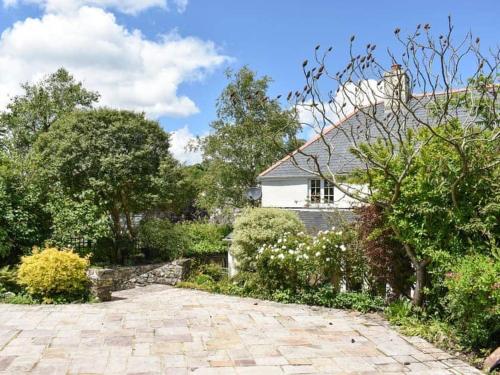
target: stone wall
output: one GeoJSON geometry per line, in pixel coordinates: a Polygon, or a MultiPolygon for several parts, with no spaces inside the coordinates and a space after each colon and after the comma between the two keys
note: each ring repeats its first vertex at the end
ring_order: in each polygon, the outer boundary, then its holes
{"type": "Polygon", "coordinates": [[[111,299],[111,292],[121,290],[134,288],[136,286],[143,286],[151,284],[157,284],[174,285],[180,281],[184,280],[188,274],[191,261],[188,259],[180,259],[170,263],[124,267],[111,268],[107,269],[93,268],[89,269],[87,274],[90,280],[93,294],[102,301],[111,299]]]}

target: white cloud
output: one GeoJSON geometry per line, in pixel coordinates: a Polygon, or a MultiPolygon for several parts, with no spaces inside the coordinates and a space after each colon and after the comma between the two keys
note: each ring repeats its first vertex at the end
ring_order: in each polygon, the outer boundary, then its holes
{"type": "MultiPolygon", "coordinates": [[[[148,8],[157,7],[168,9],[169,2],[166,0],[3,0],[4,7],[9,7],[18,5],[22,3],[29,4],[35,4],[39,6],[48,13],[65,13],[77,11],[79,9],[83,6],[89,6],[116,10],[125,13],[132,14],[136,14],[148,8]]],[[[184,12],[188,4],[188,0],[172,0],[173,5],[174,5],[179,13],[184,12]]]]}
{"type": "Polygon", "coordinates": [[[193,37],[181,37],[175,32],[162,36],[156,41],[146,39],[138,30],[130,31],[117,23],[114,15],[102,9],[91,7],[82,7],[75,12],[64,14],[47,14],[40,18],[31,18],[15,23],[11,28],[4,30],[0,37],[0,89],[0,108],[5,107],[10,96],[20,93],[19,83],[37,80],[61,67],[66,68],[89,89],[98,90],[102,96],[100,104],[125,109],[131,109],[146,112],[150,117],[169,116],[187,116],[198,112],[198,108],[190,98],[178,94],[178,88],[183,82],[201,80],[206,75],[227,61],[227,57],[220,54],[217,47],[214,43],[193,37]]]}
{"type": "Polygon", "coordinates": [[[346,83],[337,94],[333,103],[324,103],[316,108],[311,105],[312,101],[307,101],[303,104],[297,105],[297,109],[300,123],[302,124],[304,133],[307,137],[311,137],[323,131],[327,128],[348,116],[353,112],[355,107],[370,105],[380,101],[383,96],[383,86],[377,84],[376,80],[371,79],[361,81],[357,83],[346,83]]]}
{"type": "Polygon", "coordinates": [[[177,8],[177,10],[179,13],[183,13],[186,9],[188,4],[188,0],[173,0],[177,8]]]}
{"type": "Polygon", "coordinates": [[[202,154],[200,150],[192,151],[187,147],[197,141],[196,137],[191,133],[187,125],[171,133],[171,147],[170,149],[175,158],[180,161],[189,165],[200,163],[202,160],[202,154]]]}

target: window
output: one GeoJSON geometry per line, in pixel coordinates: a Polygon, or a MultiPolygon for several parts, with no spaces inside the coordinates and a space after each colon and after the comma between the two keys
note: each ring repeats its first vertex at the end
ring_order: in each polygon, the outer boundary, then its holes
{"type": "Polygon", "coordinates": [[[320,203],[321,201],[321,180],[317,179],[315,179],[310,181],[310,199],[311,203],[320,203]]]}
{"type": "Polygon", "coordinates": [[[323,181],[324,185],[324,190],[323,188],[324,193],[323,198],[324,203],[334,203],[334,189],[333,184],[329,181],[325,181],[327,180],[323,181]]]}

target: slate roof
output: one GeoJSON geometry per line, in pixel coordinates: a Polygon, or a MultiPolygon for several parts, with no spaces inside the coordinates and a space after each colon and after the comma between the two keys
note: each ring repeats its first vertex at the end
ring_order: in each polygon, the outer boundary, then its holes
{"type": "MultiPolygon", "coordinates": [[[[317,135],[293,153],[293,158],[289,155],[276,163],[259,175],[259,181],[271,178],[302,177],[311,177],[317,169],[310,155],[318,155],[318,162],[322,171],[330,171],[335,174],[346,174],[364,165],[350,151],[351,144],[353,138],[360,142],[371,142],[380,137],[381,133],[379,127],[371,120],[372,116],[376,116],[377,121],[383,121],[388,124],[393,134],[397,133],[398,129],[407,128],[416,128],[418,124],[414,117],[406,113],[404,121],[399,121],[388,119],[382,101],[361,111],[357,110],[335,124],[324,130],[322,136],[317,135]],[[368,122],[372,121],[373,125],[367,126],[368,122]],[[328,155],[328,147],[331,151],[331,155],[328,155]],[[365,115],[370,112],[370,116],[365,115]],[[303,152],[308,155],[301,154],[303,152]]],[[[422,96],[415,96],[406,104],[416,113],[416,117],[428,121],[432,120],[425,105],[432,99],[422,96]]],[[[464,109],[456,109],[454,115],[465,121],[468,114],[464,109]]]]}
{"type": "Polygon", "coordinates": [[[354,222],[356,217],[356,215],[350,210],[345,209],[333,210],[322,210],[318,209],[314,210],[313,209],[307,210],[298,210],[288,209],[291,211],[296,212],[300,219],[304,224],[308,232],[312,234],[317,234],[317,232],[330,229],[334,226],[337,227],[354,222]]]}

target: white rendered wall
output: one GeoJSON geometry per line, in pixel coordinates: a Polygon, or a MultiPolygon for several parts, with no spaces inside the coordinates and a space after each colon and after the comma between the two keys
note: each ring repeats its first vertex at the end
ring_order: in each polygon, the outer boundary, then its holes
{"type": "Polygon", "coordinates": [[[308,180],[304,178],[287,178],[285,179],[271,179],[262,181],[262,207],[297,207],[295,208],[305,207],[307,202],[308,190],[308,180]]]}
{"type": "MultiPolygon", "coordinates": [[[[284,178],[282,179],[267,179],[261,181],[262,187],[262,207],[300,208],[330,208],[349,209],[361,203],[346,195],[336,188],[334,188],[334,204],[319,203],[313,204],[309,202],[309,179],[303,178],[284,178]]],[[[353,186],[351,188],[365,190],[362,186],[353,186]]]]}

